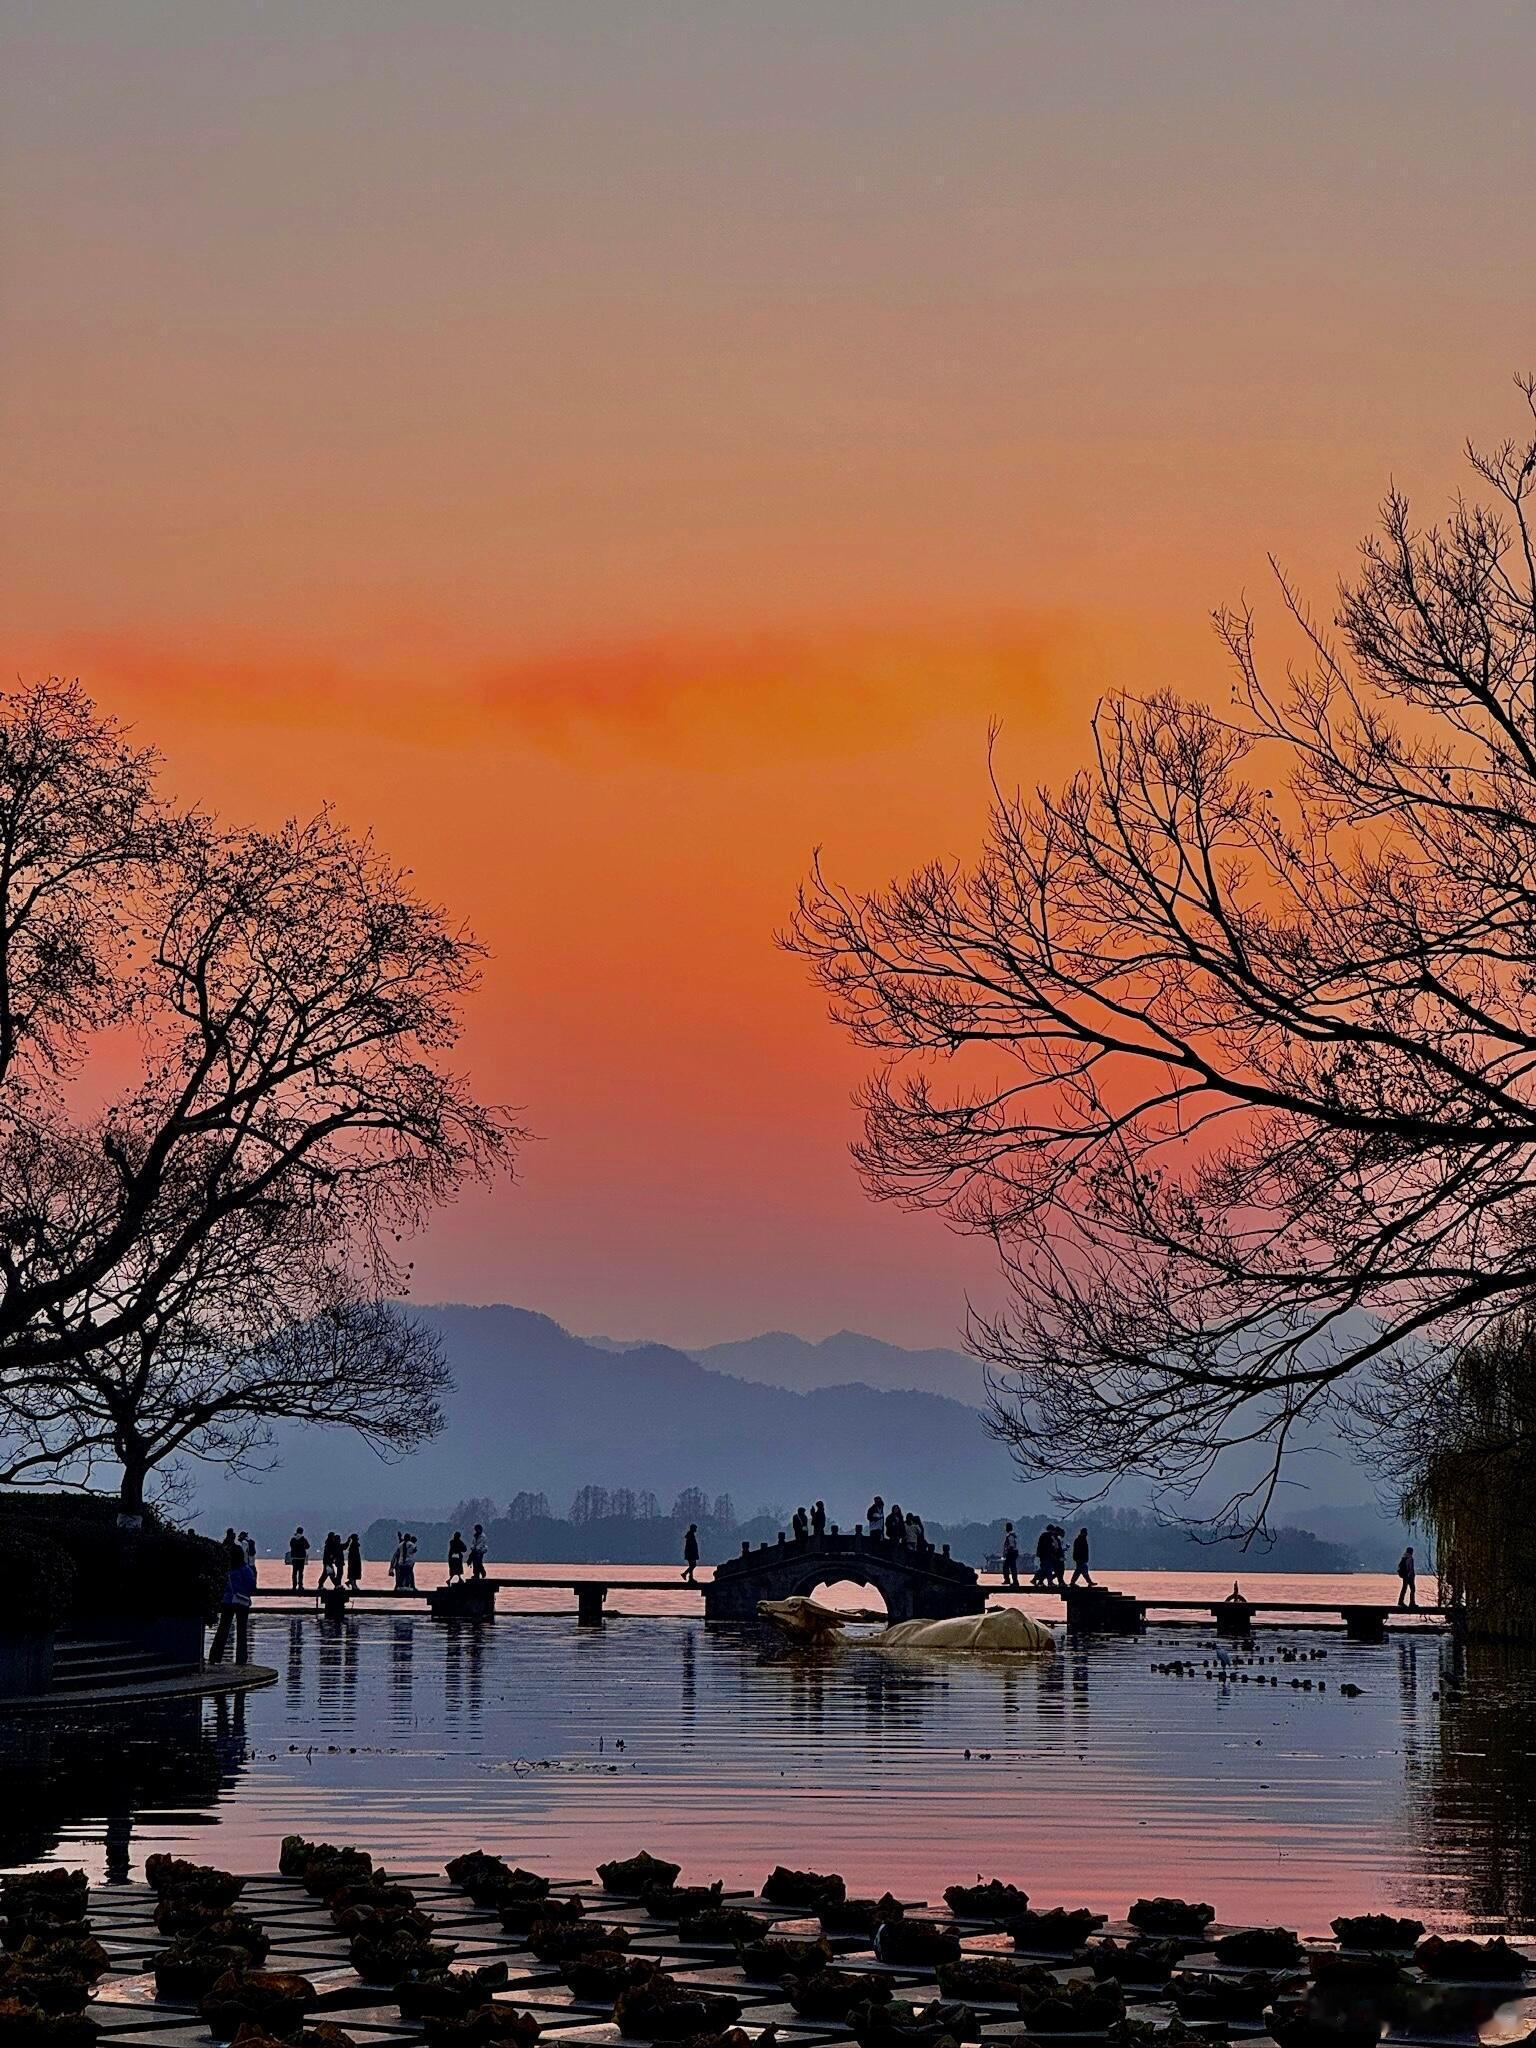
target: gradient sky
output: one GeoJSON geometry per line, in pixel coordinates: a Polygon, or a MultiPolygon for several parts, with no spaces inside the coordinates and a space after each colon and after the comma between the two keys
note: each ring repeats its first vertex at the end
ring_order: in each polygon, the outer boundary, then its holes
{"type": "Polygon", "coordinates": [[[1457,480],[1460,441],[1516,429],[1512,373],[1535,365],[1536,16],[1526,4],[959,0],[412,0],[8,0],[0,9],[0,622],[8,671],[74,673],[167,752],[178,793],[259,821],[332,800],[475,924],[496,954],[465,1047],[483,1093],[519,1104],[540,1135],[517,1186],[461,1202],[417,1249],[420,1295],[527,1303],[580,1328],[705,1342],[775,1324],[817,1335],[847,1323],[915,1344],[952,1340],[966,1302],[995,1293],[989,1259],[932,1221],[866,1204],[845,1157],[860,1056],[835,1039],[798,967],[771,946],[813,844],[852,881],[975,843],[988,717],[1004,719],[1003,767],[1028,781],[1075,765],[1098,691],[1129,684],[1226,687],[1205,613],[1246,590],[1272,613],[1263,555],[1273,548],[1325,603],[1390,474],[1433,509],[1457,480]]]}

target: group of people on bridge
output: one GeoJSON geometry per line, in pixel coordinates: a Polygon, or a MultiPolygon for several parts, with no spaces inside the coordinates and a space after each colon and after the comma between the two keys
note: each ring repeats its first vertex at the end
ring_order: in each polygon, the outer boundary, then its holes
{"type": "MultiPolygon", "coordinates": [[[[1061,1525],[1050,1523],[1041,1530],[1035,1546],[1035,1567],[1030,1584],[1033,1589],[1068,1591],[1068,1583],[1065,1573],[1067,1551],[1065,1531],[1061,1525]]],[[[1011,1522],[1005,1522],[1001,1556],[1003,1588],[1023,1590],[1019,1570],[1020,1547],[1017,1534],[1011,1522]]],[[[1070,1587],[1095,1584],[1089,1569],[1090,1549],[1088,1530],[1084,1525],[1072,1540],[1071,1553],[1073,1568],[1070,1587]]]]}

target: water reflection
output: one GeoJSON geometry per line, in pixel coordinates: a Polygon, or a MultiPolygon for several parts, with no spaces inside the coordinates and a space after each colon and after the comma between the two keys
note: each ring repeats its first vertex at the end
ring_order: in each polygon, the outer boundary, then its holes
{"type": "Polygon", "coordinates": [[[1069,1645],[1048,1661],[957,1663],[851,1647],[816,1657],[766,1655],[761,1644],[682,1621],[631,1619],[584,1631],[567,1618],[504,1619],[489,1627],[376,1614],[339,1619],[258,1615],[253,1654],[280,1669],[279,1686],[232,1702],[187,1703],[104,1725],[12,1723],[0,1744],[0,1862],[60,1856],[121,1877],[157,1846],[261,1869],[290,1830],[361,1840],[395,1866],[421,1868],[479,1840],[568,1871],[645,1844],[681,1856],[693,1873],[752,1884],[783,1858],[841,1869],[860,1890],[882,1889],[895,1862],[914,1895],[981,1870],[1015,1878],[1043,1900],[1121,1912],[1134,1891],[1197,1892],[1228,1917],[1320,1928],[1339,1910],[1413,1910],[1437,1925],[1527,1931],[1536,1925],[1536,1665],[1523,1654],[1418,1633],[1376,1648],[1315,1636],[1326,1657],[1309,1666],[1263,1665],[1225,1683],[1200,1671],[1197,1632],[1069,1645]],[[1177,1679],[1154,1667],[1195,1653],[1196,1675],[1177,1679]],[[1292,1688],[1300,1671],[1323,1675],[1327,1690],[1292,1688]]]}
{"type": "Polygon", "coordinates": [[[1419,1826],[1425,1850],[1425,1897],[1433,1906],[1444,1900],[1470,1926],[1493,1931],[1536,1924],[1536,1724],[1533,1718],[1532,1660],[1529,1653],[1508,1644],[1448,1643],[1438,1669],[1439,1691],[1431,1739],[1411,1764],[1420,1789],[1419,1826]]]}
{"type": "Polygon", "coordinates": [[[29,1715],[0,1719],[0,1862],[7,1866],[51,1859],[68,1833],[81,1828],[101,1837],[100,1874],[115,1880],[127,1876],[136,1823],[195,1827],[242,1775],[246,1762],[244,1702],[221,1701],[215,1714],[197,1700],[173,1702],[128,1716],[117,1710],[110,1719],[45,1719],[29,1715]]]}

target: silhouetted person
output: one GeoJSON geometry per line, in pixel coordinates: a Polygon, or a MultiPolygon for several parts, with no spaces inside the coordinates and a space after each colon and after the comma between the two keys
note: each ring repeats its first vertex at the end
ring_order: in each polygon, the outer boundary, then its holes
{"type": "Polygon", "coordinates": [[[1399,1608],[1416,1609],[1416,1566],[1414,1548],[1410,1545],[1404,1551],[1398,1563],[1397,1570],[1400,1581],[1400,1590],[1397,1604],[1399,1608]]]}
{"type": "Polygon", "coordinates": [[[209,1652],[209,1663],[222,1662],[226,1653],[232,1626],[235,1634],[235,1662],[242,1665],[248,1662],[248,1637],[251,1602],[256,1583],[255,1573],[237,1542],[232,1537],[230,1565],[221,1598],[220,1618],[209,1652]]]}
{"type": "Polygon", "coordinates": [[[871,1536],[879,1537],[884,1533],[885,1521],[885,1511],[883,1498],[876,1493],[866,1511],[865,1524],[871,1536]]]}
{"type": "Polygon", "coordinates": [[[301,1524],[289,1540],[286,1557],[292,1573],[292,1591],[305,1591],[305,1573],[310,1546],[301,1524]]]}
{"type": "Polygon", "coordinates": [[[1056,1566],[1057,1553],[1054,1532],[1051,1525],[1047,1525],[1039,1534],[1035,1548],[1036,1565],[1032,1584],[1049,1588],[1055,1583],[1057,1575],[1056,1566]]]}
{"type": "Polygon", "coordinates": [[[796,1542],[805,1542],[809,1533],[809,1519],[803,1506],[798,1506],[791,1519],[791,1527],[793,1538],[796,1542]]]}
{"type": "Polygon", "coordinates": [[[1070,1583],[1074,1588],[1080,1581],[1089,1585],[1095,1584],[1089,1571],[1089,1540],[1087,1528],[1082,1526],[1073,1540],[1072,1549],[1073,1571],[1070,1583]]]}
{"type": "Polygon", "coordinates": [[[1017,1535],[1011,1522],[1004,1523],[1002,1547],[1002,1583],[1005,1588],[1018,1588],[1020,1584],[1018,1572],[1019,1545],[1017,1535]]]}
{"type": "Polygon", "coordinates": [[[417,1548],[416,1540],[410,1532],[398,1532],[397,1545],[390,1561],[390,1572],[394,1578],[397,1592],[415,1591],[414,1567],[417,1548]]]}
{"type": "Polygon", "coordinates": [[[247,1531],[242,1530],[237,1533],[236,1541],[240,1547],[244,1561],[249,1564],[254,1572],[256,1561],[256,1546],[254,1540],[247,1531]]]}
{"type": "Polygon", "coordinates": [[[450,1581],[463,1579],[466,1546],[462,1534],[455,1529],[448,1545],[447,1556],[448,1577],[450,1581]]]}
{"type": "Polygon", "coordinates": [[[893,1544],[904,1547],[907,1541],[905,1516],[897,1503],[893,1502],[887,1512],[885,1519],[885,1534],[888,1541],[893,1544]]]}
{"type": "Polygon", "coordinates": [[[700,1556],[696,1524],[690,1523],[684,1537],[683,1552],[685,1568],[682,1574],[683,1582],[690,1585],[695,1583],[695,1575],[700,1556]]]}
{"type": "Polygon", "coordinates": [[[905,1517],[905,1540],[913,1549],[920,1550],[925,1546],[925,1531],[921,1517],[914,1511],[908,1511],[905,1517]]]}
{"type": "Polygon", "coordinates": [[[317,1586],[317,1592],[328,1584],[341,1588],[344,1557],[344,1547],[339,1533],[333,1530],[328,1532],[322,1545],[322,1567],[317,1586]]]}
{"type": "Polygon", "coordinates": [[[821,1537],[826,1533],[827,1523],[827,1515],[823,1501],[817,1499],[812,1507],[810,1520],[811,1534],[815,1537],[821,1537]]]}
{"type": "Polygon", "coordinates": [[[485,1580],[486,1541],[483,1525],[476,1523],[473,1529],[468,1554],[471,1579],[485,1580]]]}
{"type": "Polygon", "coordinates": [[[347,1578],[349,1589],[355,1590],[361,1584],[363,1575],[363,1562],[359,1537],[355,1531],[348,1536],[346,1547],[347,1578]]]}

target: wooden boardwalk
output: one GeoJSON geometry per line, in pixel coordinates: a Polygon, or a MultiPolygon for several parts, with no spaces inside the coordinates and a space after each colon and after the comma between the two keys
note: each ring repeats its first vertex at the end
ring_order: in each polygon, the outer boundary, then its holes
{"type": "MultiPolygon", "coordinates": [[[[1384,1641],[1393,1616],[1420,1626],[1454,1626],[1459,1610],[1437,1604],[1402,1610],[1387,1602],[1275,1599],[1245,1592],[1241,1601],[1129,1594],[1101,1581],[1090,1590],[1097,1598],[1062,1593],[1068,1625],[1082,1632],[1134,1633],[1152,1617],[1174,1622],[1199,1620],[1227,1636],[1247,1636],[1256,1620],[1280,1626],[1306,1621],[1339,1624],[1354,1641],[1384,1641]]],[[[489,1590],[493,1611],[506,1616],[539,1617],[553,1610],[505,1605],[499,1596],[519,1592],[570,1593],[578,1620],[599,1625],[606,1616],[608,1597],[639,1593],[706,1593],[707,1578],[688,1585],[679,1575],[617,1580],[596,1565],[566,1577],[497,1574],[477,1583],[489,1590]]],[[[258,1587],[259,1607],[295,1611],[321,1611],[315,1587],[299,1592],[282,1584],[258,1587]]],[[[391,1587],[360,1587],[349,1592],[348,1603],[390,1603],[404,1607],[427,1601],[439,1587],[398,1591],[391,1587]]],[[[983,1577],[980,1584],[991,1598],[1047,1597],[1045,1590],[1028,1585],[1006,1589],[997,1578],[983,1577]]]]}

